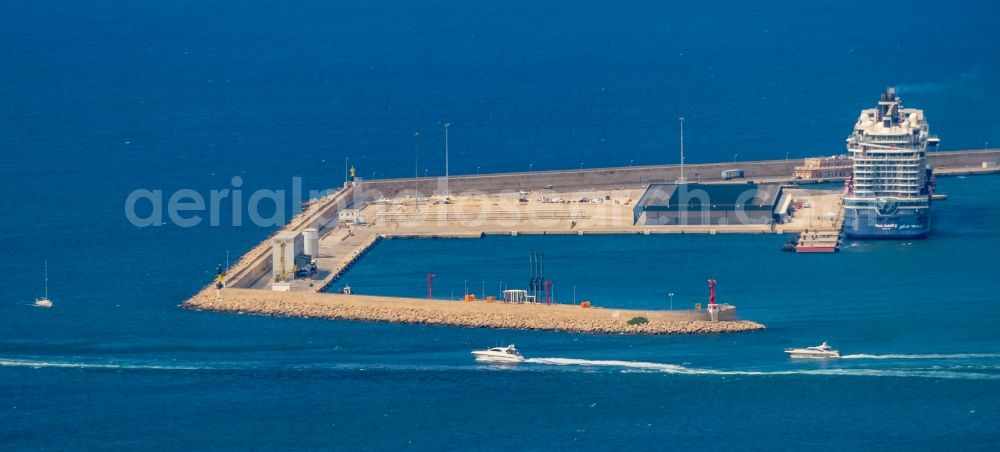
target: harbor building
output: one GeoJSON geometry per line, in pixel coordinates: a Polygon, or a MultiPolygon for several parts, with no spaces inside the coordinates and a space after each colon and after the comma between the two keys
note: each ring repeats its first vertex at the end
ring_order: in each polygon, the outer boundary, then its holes
{"type": "Polygon", "coordinates": [[[751,182],[744,184],[651,184],[633,208],[633,224],[652,225],[764,225],[773,223],[782,193],[781,184],[756,184],[751,182]]]}
{"type": "Polygon", "coordinates": [[[829,157],[805,158],[802,166],[796,166],[794,170],[794,176],[796,180],[844,179],[852,174],[852,162],[847,156],[833,156],[829,157]]]}

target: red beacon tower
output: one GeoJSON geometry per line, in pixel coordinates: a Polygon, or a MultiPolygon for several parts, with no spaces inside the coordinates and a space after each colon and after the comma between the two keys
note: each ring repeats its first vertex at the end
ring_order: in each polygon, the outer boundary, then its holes
{"type": "Polygon", "coordinates": [[[718,321],[719,307],[716,303],[716,281],[714,278],[708,280],[709,292],[710,292],[709,299],[709,303],[707,309],[709,314],[712,321],[718,321]]]}

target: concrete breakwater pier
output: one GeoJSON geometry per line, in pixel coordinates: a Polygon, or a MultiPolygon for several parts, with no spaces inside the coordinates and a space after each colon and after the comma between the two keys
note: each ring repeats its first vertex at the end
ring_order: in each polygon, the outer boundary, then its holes
{"type": "MultiPolygon", "coordinates": [[[[307,208],[276,233],[238,259],[221,280],[224,289],[217,290],[214,281],[182,305],[194,309],[267,315],[502,328],[519,328],[600,333],[658,334],[710,333],[755,330],[763,325],[736,320],[735,307],[722,312],[717,322],[708,321],[706,311],[638,311],[584,308],[580,306],[509,303],[473,303],[322,293],[382,238],[428,237],[475,238],[491,234],[642,234],[779,233],[829,231],[832,238],[838,236],[844,218],[840,190],[807,190],[794,187],[794,168],[804,160],[792,160],[688,165],[685,181],[715,182],[715,186],[691,184],[721,195],[743,192],[770,193],[736,201],[737,212],[683,222],[686,213],[670,209],[677,204],[671,184],[682,174],[678,165],[556,171],[350,182],[333,194],[310,201],[307,208]],[[318,271],[302,277],[294,274],[298,264],[284,258],[287,250],[293,259],[299,255],[283,246],[275,259],[276,240],[289,236],[313,236],[310,255],[318,271]],[[748,221],[739,221],[740,205],[754,207],[748,221]],[[735,167],[741,172],[737,181],[723,180],[735,167]],[[646,317],[649,323],[629,325],[629,318],[646,317]],[[664,191],[649,194],[655,184],[664,191]]],[[[995,172],[1000,150],[927,153],[929,162],[943,175],[995,172]]],[[[614,300],[597,300],[598,304],[610,304],[614,300]]]]}
{"type": "Polygon", "coordinates": [[[763,329],[764,325],[748,321],[735,320],[711,322],[706,311],[675,311],[586,308],[570,305],[547,305],[536,303],[469,302],[303,292],[279,292],[245,289],[225,289],[221,298],[216,298],[214,291],[203,291],[183,304],[185,308],[200,310],[247,314],[361,321],[441,325],[483,328],[527,329],[602,334],[711,334],[749,331],[763,329]],[[638,317],[646,318],[646,323],[630,325],[629,321],[638,317]]]}

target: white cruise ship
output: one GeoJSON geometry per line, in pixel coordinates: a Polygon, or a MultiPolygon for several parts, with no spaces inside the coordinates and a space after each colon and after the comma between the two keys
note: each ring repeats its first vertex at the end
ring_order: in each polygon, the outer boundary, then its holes
{"type": "Polygon", "coordinates": [[[881,95],[877,108],[862,110],[853,132],[847,139],[847,150],[853,165],[853,176],[847,180],[845,191],[845,233],[852,238],[918,238],[927,236],[930,229],[930,200],[933,193],[933,176],[926,164],[926,150],[936,148],[939,139],[930,135],[927,122],[922,109],[904,109],[893,87],[881,95]]]}

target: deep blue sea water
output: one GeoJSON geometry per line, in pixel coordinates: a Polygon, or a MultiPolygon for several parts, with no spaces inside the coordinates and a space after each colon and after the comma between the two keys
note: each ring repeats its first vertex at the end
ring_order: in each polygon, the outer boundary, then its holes
{"type": "Polygon", "coordinates": [[[721,300],[738,305],[742,316],[768,324],[767,332],[704,337],[630,337],[337,322],[188,312],[175,307],[207,281],[216,265],[258,243],[273,227],[240,226],[224,208],[220,226],[135,228],[124,218],[124,199],[134,190],[226,189],[238,175],[247,194],[259,188],[290,190],[292,176],[302,176],[306,190],[337,186],[343,179],[345,157],[367,178],[413,175],[412,133],[422,132],[419,172],[443,173],[441,122],[451,121],[451,172],[465,173],[677,162],[678,116],[686,116],[685,143],[690,163],[839,153],[860,108],[870,107],[886,84],[898,85],[905,105],[924,109],[947,150],[1000,144],[1000,125],[993,119],[1000,92],[1000,14],[992,1],[916,2],[884,9],[870,3],[750,2],[743,4],[564,2],[297,2],[5,2],[0,19],[0,323],[0,449],[186,448],[659,449],[804,449],[943,448],[994,449],[999,438],[1000,355],[997,256],[1000,251],[1000,176],[940,179],[940,186],[952,199],[934,206],[934,235],[923,242],[857,242],[832,256],[798,256],[777,251],[784,238],[773,236],[492,237],[480,240],[383,242],[344,279],[361,292],[420,296],[428,270],[437,273],[436,293],[500,289],[498,284],[525,285],[527,251],[542,249],[560,302],[577,295],[608,307],[662,308],[672,290],[677,308],[705,298],[704,280],[718,278],[721,300]],[[488,368],[469,361],[469,349],[513,341],[537,361],[514,369],[488,368]],[[856,357],[829,363],[790,363],[780,349],[825,340],[856,357]],[[54,310],[27,307],[42,291],[41,262],[48,258],[54,310]]]}

